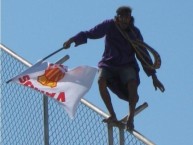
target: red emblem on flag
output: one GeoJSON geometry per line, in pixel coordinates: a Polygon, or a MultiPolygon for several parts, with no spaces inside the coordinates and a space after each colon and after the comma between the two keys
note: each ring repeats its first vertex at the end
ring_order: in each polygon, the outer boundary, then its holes
{"type": "Polygon", "coordinates": [[[46,69],[44,74],[42,76],[38,76],[37,81],[42,84],[42,85],[51,87],[52,88],[57,86],[57,82],[59,81],[65,76],[65,72],[66,70],[63,65],[54,64],[50,64],[47,69],[46,69]]]}

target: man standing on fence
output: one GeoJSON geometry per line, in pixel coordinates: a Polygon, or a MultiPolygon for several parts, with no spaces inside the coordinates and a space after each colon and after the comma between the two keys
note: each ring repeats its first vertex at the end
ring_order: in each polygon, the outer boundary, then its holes
{"type": "MultiPolygon", "coordinates": [[[[106,20],[96,26],[88,31],[81,32],[76,35],[65,42],[62,46],[66,49],[70,47],[71,43],[75,42],[75,46],[82,44],[87,43],[87,39],[97,39],[101,38],[105,36],[105,49],[101,60],[98,64],[99,70],[99,77],[98,81],[100,94],[111,116],[103,121],[108,123],[112,122],[117,121],[116,115],[114,111],[109,93],[107,87],[108,87],[119,97],[129,102],[129,110],[130,110],[127,121],[127,129],[132,130],[134,129],[134,116],[136,105],[139,99],[137,90],[140,83],[139,74],[139,67],[135,55],[136,55],[138,59],[141,63],[146,74],[152,77],[155,89],[159,88],[164,93],[164,87],[161,82],[157,78],[155,69],[149,68],[145,66],[144,62],[136,53],[132,47],[119,31],[123,31],[127,33],[131,40],[138,40],[143,41],[142,36],[138,28],[134,26],[134,19],[132,15],[131,16],[132,9],[126,6],[122,6],[117,9],[115,19],[106,20]]],[[[150,57],[144,59],[150,64],[154,64],[153,63],[150,56],[147,50],[143,50],[145,54],[150,57]]]]}

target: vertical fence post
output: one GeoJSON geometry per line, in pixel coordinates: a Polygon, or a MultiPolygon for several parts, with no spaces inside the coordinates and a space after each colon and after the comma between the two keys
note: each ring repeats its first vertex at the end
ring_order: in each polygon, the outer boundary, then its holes
{"type": "Polygon", "coordinates": [[[124,129],[123,128],[119,128],[119,145],[125,145],[124,131],[124,129]]]}
{"type": "Polygon", "coordinates": [[[44,117],[43,115],[44,130],[44,145],[49,145],[49,131],[48,116],[48,97],[44,95],[43,96],[43,113],[44,117]]]}
{"type": "MultiPolygon", "coordinates": [[[[49,145],[49,124],[48,119],[49,121],[48,108],[48,97],[45,95],[43,95],[43,116],[44,130],[44,145],[49,145]]],[[[69,55],[67,55],[65,56],[56,62],[56,64],[61,64],[65,62],[65,61],[69,59],[69,55]]]]}
{"type": "Polygon", "coordinates": [[[108,131],[108,145],[113,145],[113,128],[112,124],[108,123],[107,125],[108,131]]]}
{"type": "MultiPolygon", "coordinates": [[[[113,145],[113,126],[114,126],[118,127],[119,131],[119,145],[125,145],[124,131],[126,124],[128,115],[126,116],[122,119],[119,121],[123,124],[122,125],[118,125],[115,123],[111,124],[113,123],[107,123],[108,131],[108,141],[109,145],[113,145]]],[[[139,106],[135,109],[135,115],[136,115],[142,111],[149,106],[148,105],[145,101],[145,103],[139,106]]]]}

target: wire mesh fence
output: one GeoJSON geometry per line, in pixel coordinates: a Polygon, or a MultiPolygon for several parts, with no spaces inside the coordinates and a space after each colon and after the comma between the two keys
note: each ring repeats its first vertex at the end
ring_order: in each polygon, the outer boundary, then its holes
{"type": "Polygon", "coordinates": [[[30,89],[13,83],[6,84],[6,81],[10,78],[16,75],[27,68],[23,63],[15,59],[10,55],[3,51],[1,51],[1,78],[0,82],[1,88],[1,100],[0,98],[1,106],[1,129],[0,127],[1,133],[1,140],[0,145],[21,145],[43,144],[42,136],[43,134],[42,110],[42,99],[41,94],[30,89]]]}
{"type": "MultiPolygon", "coordinates": [[[[0,49],[1,58],[0,65],[0,70],[1,74],[0,81],[1,88],[0,105],[1,109],[0,110],[0,145],[45,145],[44,119],[43,110],[43,95],[40,93],[29,88],[13,83],[6,84],[6,81],[12,77],[19,74],[24,70],[30,67],[11,55],[6,51],[4,49],[0,49]]],[[[77,110],[76,116],[73,120],[68,117],[64,109],[53,99],[49,98],[48,101],[48,122],[49,132],[48,130],[49,139],[48,141],[49,145],[109,145],[109,137],[107,125],[101,122],[104,118],[103,116],[91,108],[83,102],[80,103],[77,110]]],[[[147,144],[145,142],[135,135],[126,131],[124,131],[123,135],[124,145],[143,145],[147,144]]],[[[120,131],[118,127],[113,127],[113,135],[112,139],[113,145],[120,145],[120,131]]]]}

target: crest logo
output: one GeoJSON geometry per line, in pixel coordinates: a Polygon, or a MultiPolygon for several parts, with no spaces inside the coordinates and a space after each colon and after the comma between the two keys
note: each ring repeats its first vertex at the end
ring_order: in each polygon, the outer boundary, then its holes
{"type": "Polygon", "coordinates": [[[38,76],[37,81],[41,84],[45,86],[49,86],[49,87],[53,88],[57,86],[57,82],[64,78],[65,74],[66,70],[67,71],[65,67],[63,65],[55,64],[50,64],[47,69],[46,69],[44,74],[42,76],[38,76]]]}

